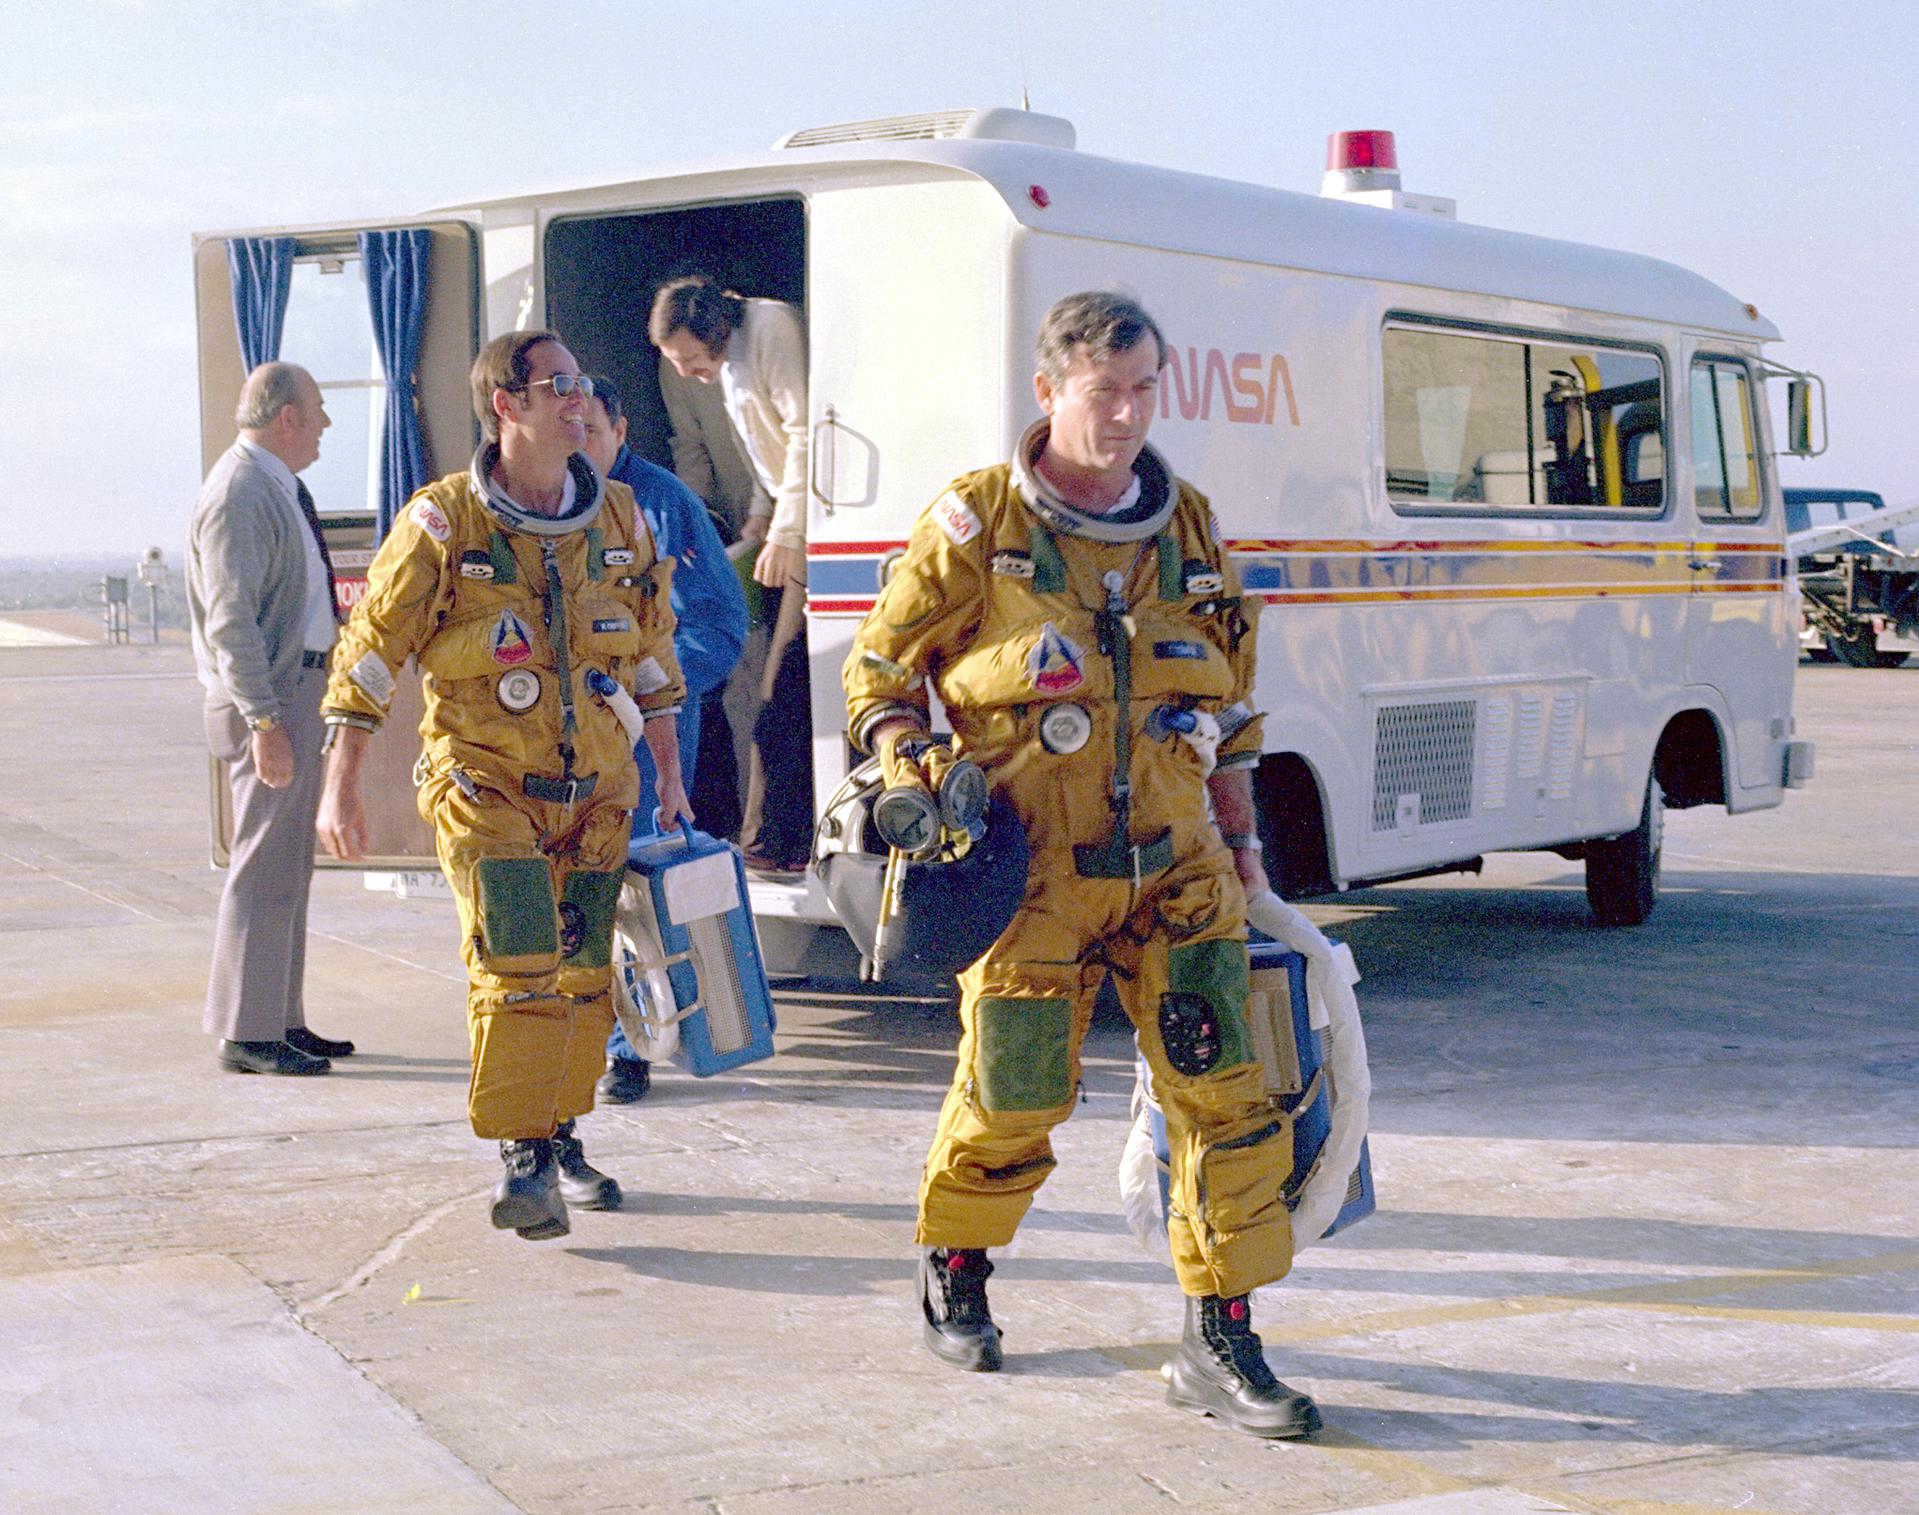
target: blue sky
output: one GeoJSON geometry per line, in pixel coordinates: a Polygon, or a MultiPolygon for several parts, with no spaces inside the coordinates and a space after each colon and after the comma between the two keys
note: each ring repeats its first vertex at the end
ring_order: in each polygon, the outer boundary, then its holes
{"type": "Polygon", "coordinates": [[[938,108],[1017,103],[1024,83],[1036,109],[1072,118],[1084,150],[1307,191],[1316,190],[1328,131],[1362,126],[1396,130],[1408,188],[1457,197],[1462,220],[1644,252],[1688,266],[1757,305],[1786,333],[1774,356],[1819,371],[1831,385],[1834,443],[1824,459],[1784,465],[1785,482],[1872,486],[1897,501],[1919,494],[1912,358],[1919,350],[1919,116],[1908,71],[1919,50],[1919,4],[1623,3],[1557,8],[1530,2],[1182,5],[1131,0],[815,0],[815,4],[442,0],[63,0],[31,7],[9,0],[0,9],[0,493],[10,555],[177,548],[200,476],[189,237],[195,230],[375,219],[498,193],[640,176],[652,168],[761,150],[794,126],[938,108]]]}

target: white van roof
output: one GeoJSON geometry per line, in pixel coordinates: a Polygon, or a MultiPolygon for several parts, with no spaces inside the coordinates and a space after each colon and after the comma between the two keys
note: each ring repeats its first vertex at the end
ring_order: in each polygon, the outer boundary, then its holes
{"type": "Polygon", "coordinates": [[[1619,251],[1395,211],[1024,142],[953,138],[941,140],[832,143],[676,170],[627,182],[448,206],[468,213],[520,209],[586,213],[655,204],[678,184],[688,200],[807,189],[846,182],[907,182],[957,174],[992,184],[1015,219],[1036,231],[1105,240],[1376,281],[1509,298],[1660,321],[1749,341],[1778,340],[1778,329],[1745,302],[1696,274],[1661,260],[1619,251]],[[1033,185],[1045,189],[1043,208],[1029,192],[1033,185]]]}

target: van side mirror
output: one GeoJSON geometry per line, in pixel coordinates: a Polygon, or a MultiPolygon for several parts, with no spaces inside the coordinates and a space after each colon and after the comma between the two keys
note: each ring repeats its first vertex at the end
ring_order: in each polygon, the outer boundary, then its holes
{"type": "Polygon", "coordinates": [[[1789,381],[1787,397],[1788,423],[1788,451],[1795,456],[1807,457],[1814,456],[1812,380],[1802,376],[1789,381]]]}

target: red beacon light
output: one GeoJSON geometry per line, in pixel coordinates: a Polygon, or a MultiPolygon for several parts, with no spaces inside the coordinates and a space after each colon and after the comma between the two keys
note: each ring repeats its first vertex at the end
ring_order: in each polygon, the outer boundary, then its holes
{"type": "Polygon", "coordinates": [[[1327,185],[1325,192],[1399,189],[1401,184],[1394,133],[1388,130],[1335,131],[1327,139],[1326,175],[1327,185]]]}
{"type": "Polygon", "coordinates": [[[1327,139],[1326,169],[1320,192],[1322,196],[1386,209],[1414,211],[1448,220],[1456,217],[1456,202],[1448,198],[1403,192],[1394,132],[1374,129],[1333,132],[1327,139]]]}

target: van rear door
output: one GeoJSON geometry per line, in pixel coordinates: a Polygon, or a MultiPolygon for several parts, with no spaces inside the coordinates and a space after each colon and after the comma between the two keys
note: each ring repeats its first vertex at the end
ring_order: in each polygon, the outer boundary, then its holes
{"type": "MultiPolygon", "coordinates": [[[[416,405],[424,436],[428,479],[464,467],[478,439],[469,396],[469,371],[479,345],[479,255],[476,228],[461,220],[383,222],[368,226],[197,235],[194,246],[203,471],[235,440],[234,408],[245,375],[228,264],[229,244],[236,236],[284,236],[294,242],[294,266],[278,356],[307,368],[320,383],[331,420],[319,460],[302,474],[317,504],[336,574],[336,592],[344,613],[366,592],[366,570],[373,556],[386,385],[377,353],[358,233],[414,225],[430,232],[424,327],[415,380],[416,405]]],[[[422,703],[417,675],[402,678],[388,722],[370,745],[362,789],[369,823],[369,857],[350,866],[319,855],[321,865],[384,869],[436,866],[432,834],[414,810],[411,772],[418,753],[422,703]]],[[[232,823],[229,791],[219,761],[210,759],[212,856],[218,866],[228,862],[232,823]]]]}

